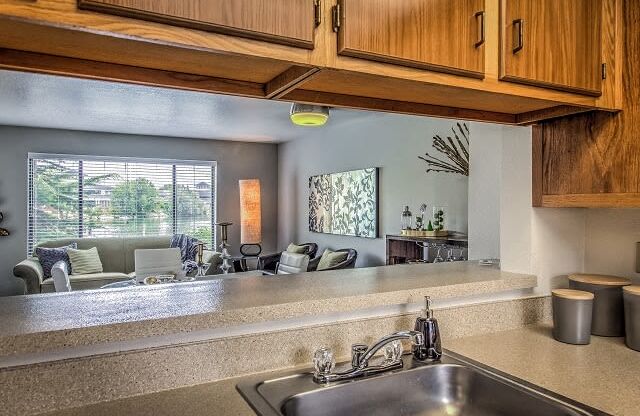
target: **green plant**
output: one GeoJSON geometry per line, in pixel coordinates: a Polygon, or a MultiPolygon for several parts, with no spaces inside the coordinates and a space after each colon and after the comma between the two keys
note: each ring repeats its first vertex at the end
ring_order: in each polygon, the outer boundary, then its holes
{"type": "Polygon", "coordinates": [[[433,225],[436,231],[442,231],[444,228],[444,211],[442,210],[438,210],[434,215],[434,220],[433,225]]]}
{"type": "Polygon", "coordinates": [[[416,215],[416,230],[422,230],[423,228],[423,216],[421,215],[416,215]]]}

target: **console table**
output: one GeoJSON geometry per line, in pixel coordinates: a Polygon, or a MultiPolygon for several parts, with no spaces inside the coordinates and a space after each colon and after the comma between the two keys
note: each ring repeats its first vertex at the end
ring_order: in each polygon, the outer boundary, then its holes
{"type": "Polygon", "coordinates": [[[397,235],[386,235],[386,265],[401,264],[413,261],[424,261],[424,246],[434,247],[438,245],[458,249],[463,249],[468,248],[468,236],[461,234],[452,234],[445,237],[421,237],[397,235]]]}

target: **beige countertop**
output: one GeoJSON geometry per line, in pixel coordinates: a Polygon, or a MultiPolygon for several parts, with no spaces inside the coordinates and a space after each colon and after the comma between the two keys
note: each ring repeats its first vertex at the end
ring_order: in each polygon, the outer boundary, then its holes
{"type": "Polygon", "coordinates": [[[181,388],[168,391],[118,400],[43,414],[41,416],[109,416],[122,415],[153,416],[257,416],[235,389],[237,379],[231,379],[190,387],[181,388]]]}
{"type": "Polygon", "coordinates": [[[622,416],[635,416],[640,414],[640,353],[624,346],[623,338],[617,338],[592,336],[590,345],[579,346],[566,344],[554,340],[551,335],[551,326],[542,324],[487,335],[462,338],[449,342],[445,347],[455,352],[526,381],[613,415],[622,416]]]}
{"type": "Polygon", "coordinates": [[[401,265],[276,276],[250,276],[177,284],[12,297],[0,299],[0,357],[18,354],[34,353],[73,346],[90,345],[106,341],[113,342],[127,341],[147,337],[160,336],[267,322],[332,313],[350,312],[379,306],[400,305],[419,302],[426,293],[437,299],[451,298],[536,287],[536,276],[504,272],[494,267],[480,266],[475,262],[433,264],[401,265]]]}
{"type": "MultiPolygon", "coordinates": [[[[468,337],[449,341],[445,347],[455,352],[542,387],[611,414],[623,416],[636,416],[640,407],[640,388],[637,381],[640,370],[640,353],[626,348],[620,338],[592,337],[592,343],[587,346],[575,346],[561,343],[552,339],[549,325],[535,325],[488,335],[468,337]]],[[[95,416],[123,414],[166,416],[181,414],[196,416],[254,416],[253,412],[235,390],[235,385],[239,379],[230,379],[222,381],[77,408],[48,414],[52,416],[77,416],[90,414],[95,416]]]]}

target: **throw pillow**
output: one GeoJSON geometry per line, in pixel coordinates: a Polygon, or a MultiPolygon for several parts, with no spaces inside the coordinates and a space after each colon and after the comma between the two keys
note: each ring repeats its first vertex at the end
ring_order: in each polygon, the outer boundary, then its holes
{"type": "Polygon", "coordinates": [[[317,268],[318,271],[325,270],[329,268],[333,267],[346,260],[348,255],[348,252],[334,252],[330,250],[326,249],[325,250],[319,262],[317,268]]]}
{"type": "Polygon", "coordinates": [[[286,251],[290,253],[297,254],[307,254],[308,247],[303,245],[301,245],[289,244],[286,251]]]}
{"type": "Polygon", "coordinates": [[[68,249],[67,252],[70,259],[73,271],[72,274],[77,275],[82,274],[103,273],[103,267],[96,247],[93,248],[86,250],[68,249]]]}
{"type": "Polygon", "coordinates": [[[35,254],[41,264],[43,271],[44,279],[51,278],[51,268],[59,261],[64,261],[67,265],[70,274],[72,270],[71,263],[67,251],[69,249],[77,249],[77,243],[73,243],[67,246],[56,248],[51,248],[37,247],[35,250],[35,254]]]}

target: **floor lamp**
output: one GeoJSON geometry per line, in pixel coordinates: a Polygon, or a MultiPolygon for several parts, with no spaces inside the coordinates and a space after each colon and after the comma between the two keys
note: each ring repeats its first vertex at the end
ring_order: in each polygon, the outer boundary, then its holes
{"type": "Polygon", "coordinates": [[[260,181],[257,179],[239,180],[240,200],[241,240],[240,253],[246,257],[255,257],[259,256],[262,250],[261,243],[262,243],[261,224],[261,198],[260,181]]]}

